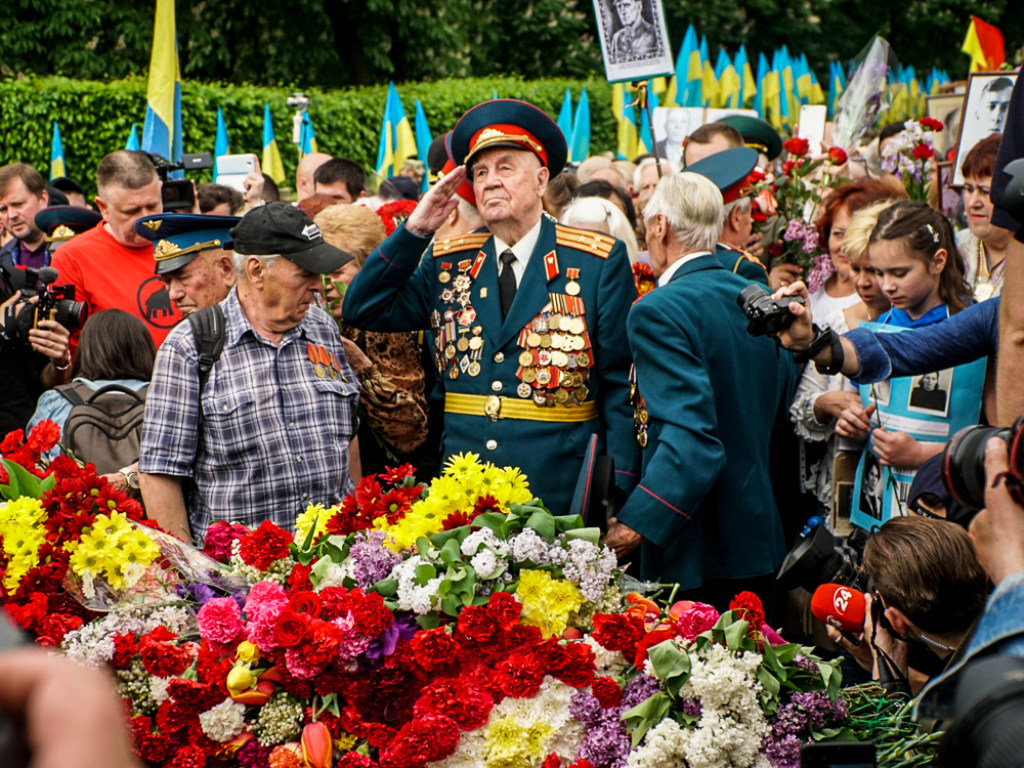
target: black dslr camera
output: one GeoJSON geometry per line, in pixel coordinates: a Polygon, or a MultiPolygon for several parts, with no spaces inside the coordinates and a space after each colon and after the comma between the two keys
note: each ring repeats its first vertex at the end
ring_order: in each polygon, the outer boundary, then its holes
{"type": "Polygon", "coordinates": [[[990,437],[1002,438],[1008,444],[1009,466],[1005,479],[1010,494],[1017,503],[1024,506],[1024,441],[1021,436],[1024,431],[1024,414],[1009,428],[999,428],[979,426],[966,427],[955,434],[943,451],[942,470],[944,484],[954,498],[968,508],[978,510],[985,506],[986,477],[984,464],[986,443],[990,437]]]}
{"type": "Polygon", "coordinates": [[[88,316],[88,307],[84,302],[74,301],[75,290],[73,285],[52,286],[58,275],[57,271],[49,266],[38,269],[3,268],[3,281],[5,288],[5,299],[20,290],[22,299],[5,309],[3,321],[3,334],[6,339],[12,341],[27,341],[28,330],[36,327],[40,320],[49,319],[54,320],[69,330],[80,329],[88,316]],[[35,304],[26,300],[33,297],[39,297],[35,304]]]}
{"type": "Polygon", "coordinates": [[[790,325],[795,318],[789,311],[789,306],[794,303],[806,304],[801,297],[784,297],[777,300],[772,298],[772,293],[759,285],[753,284],[743,289],[737,297],[737,303],[749,321],[747,329],[752,336],[775,336],[790,325]]]}
{"type": "Polygon", "coordinates": [[[837,536],[828,529],[820,517],[814,516],[808,520],[797,542],[788,553],[776,577],[781,586],[787,590],[801,587],[812,593],[820,584],[833,583],[842,584],[863,592],[870,588],[867,576],[861,568],[863,549],[871,533],[856,527],[848,537],[837,536]]]}
{"type": "Polygon", "coordinates": [[[195,200],[192,182],[186,179],[169,179],[169,174],[178,171],[209,169],[213,167],[211,153],[198,153],[184,154],[181,161],[177,163],[171,163],[159,155],[147,152],[162,182],[162,188],[161,192],[164,212],[171,212],[189,211],[193,208],[195,200]]]}

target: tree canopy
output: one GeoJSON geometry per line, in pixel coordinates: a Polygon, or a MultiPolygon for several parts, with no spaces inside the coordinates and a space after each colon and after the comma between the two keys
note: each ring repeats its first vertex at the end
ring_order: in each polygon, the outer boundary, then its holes
{"type": "MultiPolygon", "coordinates": [[[[210,82],[331,87],[472,76],[583,77],[602,72],[592,0],[276,0],[269,2],[230,0],[176,0],[179,47],[183,77],[210,82]]],[[[820,77],[830,60],[850,60],[876,32],[886,37],[903,65],[946,68],[953,77],[966,72],[967,58],[959,52],[972,12],[1003,29],[1008,58],[1024,47],[1024,15],[1012,12],[1017,0],[909,0],[881,5],[871,0],[663,0],[673,47],[678,46],[689,22],[708,39],[713,61],[718,45],[732,52],[743,43],[753,55],[786,44],[793,53],[804,52],[820,77]]],[[[7,0],[0,5],[0,74],[58,75],[90,79],[112,79],[147,71],[154,14],[146,11],[152,0],[131,4],[115,0],[7,0]]]]}

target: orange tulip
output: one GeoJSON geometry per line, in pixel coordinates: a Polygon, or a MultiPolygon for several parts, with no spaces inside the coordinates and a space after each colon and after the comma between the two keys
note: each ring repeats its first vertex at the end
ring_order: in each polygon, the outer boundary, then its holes
{"type": "Polygon", "coordinates": [[[332,738],[329,729],[321,722],[317,721],[309,724],[304,727],[301,738],[301,743],[303,758],[307,768],[330,768],[332,757],[332,738]]]}

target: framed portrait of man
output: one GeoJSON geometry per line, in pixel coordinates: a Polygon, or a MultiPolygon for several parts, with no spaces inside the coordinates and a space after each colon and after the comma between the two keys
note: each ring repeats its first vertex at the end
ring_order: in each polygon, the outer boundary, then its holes
{"type": "Polygon", "coordinates": [[[703,124],[703,117],[704,109],[699,107],[656,107],[653,112],[653,130],[657,145],[658,156],[680,165],[682,161],[683,143],[687,136],[703,124]]]}
{"type": "Polygon", "coordinates": [[[927,95],[927,113],[929,117],[941,121],[944,126],[943,130],[937,133],[934,138],[934,144],[936,152],[943,157],[954,147],[960,128],[961,117],[965,94],[960,92],[950,94],[927,95]]]}
{"type": "Polygon", "coordinates": [[[671,74],[674,68],[664,15],[660,0],[594,0],[595,11],[607,80],[611,82],[638,80],[671,74]]]}
{"type": "Polygon", "coordinates": [[[962,113],[960,130],[953,170],[952,186],[961,186],[964,182],[961,166],[967,154],[978,142],[992,134],[1002,132],[1007,118],[1012,91],[1018,73],[998,71],[971,73],[968,81],[966,99],[962,113]]]}

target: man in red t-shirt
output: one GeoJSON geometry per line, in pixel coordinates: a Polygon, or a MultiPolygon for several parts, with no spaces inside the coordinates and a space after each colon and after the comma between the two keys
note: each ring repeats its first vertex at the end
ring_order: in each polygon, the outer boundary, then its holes
{"type": "Polygon", "coordinates": [[[102,223],[63,246],[53,255],[52,266],[59,271],[58,283],[74,285],[77,300],[86,302],[91,313],[110,308],[122,309],[141,318],[158,347],[182,316],[171,301],[166,286],[154,272],[153,243],[135,233],[134,223],[143,216],[162,212],[161,182],[149,157],[142,152],[119,150],[107,155],[99,164],[96,178],[98,193],[95,199],[103,219],[102,223]]]}

